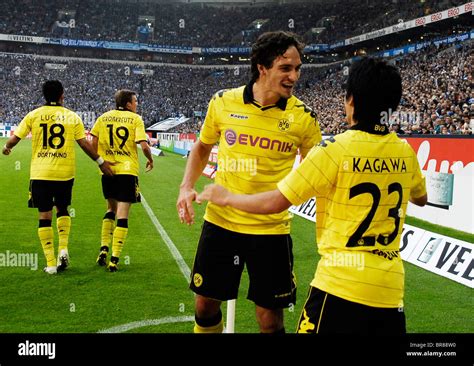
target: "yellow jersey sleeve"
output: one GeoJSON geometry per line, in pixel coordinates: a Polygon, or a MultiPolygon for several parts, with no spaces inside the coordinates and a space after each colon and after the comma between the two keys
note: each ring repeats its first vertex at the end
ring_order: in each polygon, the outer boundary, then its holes
{"type": "Polygon", "coordinates": [[[137,117],[135,121],[135,142],[137,143],[143,141],[147,141],[148,136],[147,135],[145,131],[144,123],[142,118],[140,117],[142,116],[137,115],[137,117]]]}
{"type": "Polygon", "coordinates": [[[305,133],[302,139],[302,143],[299,149],[302,157],[304,158],[312,148],[322,140],[322,137],[319,124],[317,120],[316,115],[312,110],[310,113],[306,113],[308,120],[306,123],[307,128],[305,133]]]}
{"type": "Polygon", "coordinates": [[[216,113],[216,103],[218,103],[218,100],[215,95],[209,103],[208,109],[205,120],[201,129],[200,135],[199,139],[205,144],[211,145],[215,144],[219,140],[220,134],[218,127],[217,120],[216,120],[218,113],[216,113]]]}
{"type": "Polygon", "coordinates": [[[325,196],[333,188],[337,175],[339,167],[337,158],[334,157],[337,146],[322,140],[318,145],[313,148],[299,166],[286,176],[283,180],[279,182],[277,186],[280,191],[292,204],[296,206],[315,196],[325,196]]]}
{"type": "Polygon", "coordinates": [[[74,114],[74,119],[75,121],[74,125],[75,127],[74,132],[74,136],[75,140],[79,140],[85,138],[85,129],[82,121],[78,115],[76,114],[74,114]]]}
{"type": "Polygon", "coordinates": [[[21,139],[23,139],[27,137],[32,128],[31,113],[30,111],[23,119],[15,130],[14,135],[21,139]]]}
{"type": "Polygon", "coordinates": [[[426,183],[425,178],[422,174],[416,154],[413,150],[411,146],[407,143],[408,147],[411,151],[414,157],[413,162],[414,166],[413,169],[414,173],[413,174],[413,178],[412,182],[413,182],[411,189],[411,194],[414,198],[418,198],[426,194],[427,193],[426,188],[426,183]]]}

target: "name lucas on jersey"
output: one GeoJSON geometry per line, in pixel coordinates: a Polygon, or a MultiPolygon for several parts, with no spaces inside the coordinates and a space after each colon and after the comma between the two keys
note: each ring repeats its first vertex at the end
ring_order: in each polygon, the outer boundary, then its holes
{"type": "Polygon", "coordinates": [[[363,172],[361,173],[369,172],[383,173],[385,172],[389,173],[396,172],[407,172],[407,167],[404,159],[398,158],[390,158],[386,159],[380,158],[357,158],[353,157],[352,172],[363,172]]]}

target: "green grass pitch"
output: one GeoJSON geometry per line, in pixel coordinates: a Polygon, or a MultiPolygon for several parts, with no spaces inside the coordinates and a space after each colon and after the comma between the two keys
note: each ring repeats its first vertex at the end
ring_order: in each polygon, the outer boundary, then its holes
{"type": "MultiPolygon", "coordinates": [[[[72,225],[69,249],[71,260],[70,269],[53,277],[42,272],[45,262],[37,235],[37,211],[27,207],[31,146],[29,141],[22,141],[9,156],[0,156],[0,253],[38,253],[38,270],[22,267],[0,266],[0,333],[92,333],[131,323],[138,322],[126,331],[134,333],[192,333],[194,308],[194,295],[188,288],[188,282],[141,204],[133,205],[129,222],[129,235],[122,254],[119,272],[109,273],[94,263],[99,250],[101,221],[106,207],[101,191],[99,171],[94,163],[77,147],[77,170],[71,207],[72,225]]],[[[408,333],[473,333],[472,316],[472,289],[406,263],[406,291],[405,306],[408,333]]],[[[174,207],[186,160],[167,152],[164,157],[155,157],[155,170],[145,174],[143,159],[140,181],[141,191],[156,216],[189,267],[191,267],[200,231],[204,206],[196,206],[196,224],[190,227],[180,224],[174,207]]],[[[314,224],[295,216],[292,226],[298,293],[298,300],[294,307],[285,311],[285,324],[288,332],[294,332],[318,258],[314,241],[314,224]]],[[[235,329],[238,333],[258,333],[254,312],[254,305],[246,299],[248,280],[244,271],[237,305],[235,329]]],[[[413,219],[408,223],[474,243],[473,235],[459,233],[413,219]]],[[[197,186],[199,190],[210,181],[202,177],[197,186]]],[[[2,147],[5,139],[0,139],[2,147]]]]}

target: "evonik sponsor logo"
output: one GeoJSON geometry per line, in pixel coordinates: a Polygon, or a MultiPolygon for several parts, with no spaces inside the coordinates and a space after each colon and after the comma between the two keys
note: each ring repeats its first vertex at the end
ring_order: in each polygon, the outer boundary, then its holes
{"type": "Polygon", "coordinates": [[[245,133],[237,134],[233,129],[226,129],[224,136],[226,141],[229,146],[233,146],[237,143],[240,145],[245,145],[249,146],[256,147],[266,150],[275,150],[281,152],[291,152],[294,144],[290,142],[281,141],[276,139],[275,140],[265,137],[257,136],[250,134],[243,134],[245,133]]]}

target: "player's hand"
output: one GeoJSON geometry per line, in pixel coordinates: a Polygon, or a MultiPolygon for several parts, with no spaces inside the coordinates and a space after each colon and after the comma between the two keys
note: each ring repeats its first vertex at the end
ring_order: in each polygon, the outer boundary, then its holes
{"type": "Polygon", "coordinates": [[[228,201],[231,194],[227,189],[219,185],[215,184],[211,184],[206,186],[202,192],[196,197],[196,202],[200,204],[203,201],[209,201],[215,204],[220,206],[224,206],[228,205],[228,201]]]}
{"type": "Polygon", "coordinates": [[[197,192],[192,188],[180,188],[180,191],[176,206],[181,223],[185,223],[189,225],[194,224],[194,218],[195,214],[193,209],[192,202],[196,200],[197,192]]]}
{"type": "Polygon", "coordinates": [[[148,160],[146,164],[146,172],[148,172],[152,170],[154,166],[153,164],[154,164],[153,160],[148,160]]]}
{"type": "Polygon", "coordinates": [[[99,166],[100,170],[102,171],[104,175],[109,176],[113,176],[114,174],[112,168],[113,164],[114,165],[116,164],[111,162],[105,161],[104,162],[104,163],[99,166]]]}
{"type": "Polygon", "coordinates": [[[9,155],[11,152],[11,148],[8,148],[5,144],[4,147],[2,149],[2,154],[5,155],[9,155]]]}

